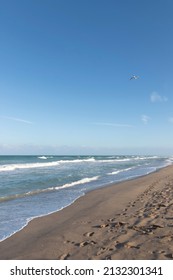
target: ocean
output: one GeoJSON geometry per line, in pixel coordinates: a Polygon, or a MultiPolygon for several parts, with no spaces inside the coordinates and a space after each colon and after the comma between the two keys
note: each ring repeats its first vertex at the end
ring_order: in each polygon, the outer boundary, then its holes
{"type": "Polygon", "coordinates": [[[84,195],[89,191],[102,187],[105,187],[110,184],[148,174],[173,163],[173,157],[147,156],[59,156],[36,156],[0,156],[0,242],[21,229],[33,218],[43,216],[58,211],[71,204],[78,198],[84,195]]]}

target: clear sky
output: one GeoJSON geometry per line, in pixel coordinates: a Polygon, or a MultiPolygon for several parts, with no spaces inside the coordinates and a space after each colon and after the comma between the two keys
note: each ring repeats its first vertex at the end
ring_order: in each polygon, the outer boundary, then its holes
{"type": "Polygon", "coordinates": [[[173,27],[173,0],[24,0],[0,0],[0,154],[139,154],[173,154],[173,27]],[[138,75],[139,79],[130,80],[131,75],[138,75]]]}

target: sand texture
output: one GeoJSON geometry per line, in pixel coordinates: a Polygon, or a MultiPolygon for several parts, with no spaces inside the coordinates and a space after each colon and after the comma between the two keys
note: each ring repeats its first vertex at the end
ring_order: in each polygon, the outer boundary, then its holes
{"type": "Polygon", "coordinates": [[[173,166],[169,166],[151,174],[135,179],[105,187],[88,193],[70,206],[56,213],[43,217],[32,220],[24,229],[2,242],[0,242],[0,259],[29,259],[88,260],[92,259],[101,260],[110,259],[127,260],[140,259],[167,260],[173,259],[173,166]]]}

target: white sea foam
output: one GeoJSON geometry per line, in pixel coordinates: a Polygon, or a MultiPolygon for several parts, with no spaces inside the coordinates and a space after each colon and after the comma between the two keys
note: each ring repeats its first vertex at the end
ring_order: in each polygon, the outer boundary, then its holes
{"type": "Polygon", "coordinates": [[[88,178],[84,178],[80,180],[65,184],[64,185],[55,187],[54,189],[59,190],[57,189],[62,189],[72,187],[78,185],[89,183],[93,181],[98,180],[99,176],[93,176],[95,177],[88,178]]]}
{"type": "Polygon", "coordinates": [[[130,168],[123,169],[119,170],[116,170],[110,173],[107,174],[109,175],[115,175],[119,173],[128,171],[134,168],[132,167],[130,168]]]}
{"type": "Polygon", "coordinates": [[[50,187],[46,189],[39,190],[28,192],[25,194],[25,196],[30,195],[38,194],[40,193],[52,191],[68,188],[78,185],[86,184],[91,182],[94,181],[98,180],[99,176],[93,176],[95,177],[88,178],[84,178],[77,181],[75,181],[65,184],[61,186],[54,187],[50,187]]]}
{"type": "Polygon", "coordinates": [[[132,158],[135,160],[145,160],[152,159],[156,159],[159,157],[157,156],[139,156],[132,158]]]}
{"type": "Polygon", "coordinates": [[[165,165],[172,165],[173,163],[173,157],[171,157],[165,161],[165,165]]]}
{"type": "Polygon", "coordinates": [[[114,171],[110,173],[107,174],[109,175],[115,175],[123,171],[121,170],[116,170],[118,171],[114,171]]]}
{"type": "Polygon", "coordinates": [[[132,159],[128,158],[123,159],[125,158],[121,159],[108,159],[100,160],[96,160],[97,163],[113,163],[116,162],[114,163],[119,162],[124,162],[129,161],[132,159]]]}
{"type": "Polygon", "coordinates": [[[49,157],[43,156],[41,156],[37,158],[41,159],[47,159],[49,157]]]}
{"type": "Polygon", "coordinates": [[[86,159],[82,159],[68,160],[60,160],[59,163],[76,163],[89,162],[93,162],[97,161],[93,158],[90,158],[86,159]]]}
{"type": "Polygon", "coordinates": [[[150,156],[152,157],[148,156],[144,157],[145,156],[132,156],[124,158],[119,157],[113,158],[114,157],[109,157],[109,159],[97,160],[98,162],[102,163],[106,163],[111,162],[109,163],[113,162],[111,163],[116,162],[123,162],[143,160],[154,159],[159,157],[155,156],[150,156]]]}
{"type": "Polygon", "coordinates": [[[59,161],[54,161],[56,162],[38,163],[34,163],[18,164],[14,164],[4,165],[0,166],[0,172],[9,171],[13,171],[19,169],[26,169],[35,168],[48,167],[55,166],[59,165],[59,161]]]}
{"type": "Polygon", "coordinates": [[[52,156],[40,156],[37,158],[42,159],[52,159],[54,157],[52,156]]]}
{"type": "MultiPolygon", "coordinates": [[[[58,166],[60,164],[66,164],[71,163],[71,164],[75,163],[90,162],[95,162],[95,159],[93,158],[88,158],[90,159],[85,159],[67,160],[63,160],[47,162],[30,163],[20,164],[13,164],[1,165],[0,168],[0,172],[9,171],[13,171],[18,169],[22,169],[39,168],[49,167],[58,166]]],[[[43,156],[42,159],[47,159],[47,158],[43,156]]]]}

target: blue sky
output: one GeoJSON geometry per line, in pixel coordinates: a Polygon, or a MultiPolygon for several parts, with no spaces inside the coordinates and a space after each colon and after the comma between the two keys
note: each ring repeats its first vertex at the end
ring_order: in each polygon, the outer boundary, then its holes
{"type": "Polygon", "coordinates": [[[173,154],[173,81],[172,77],[173,69],[173,19],[172,15],[173,5],[172,0],[53,0],[0,0],[1,7],[0,12],[0,154],[139,154],[173,154]],[[131,75],[138,75],[140,79],[130,80],[131,75]]]}

